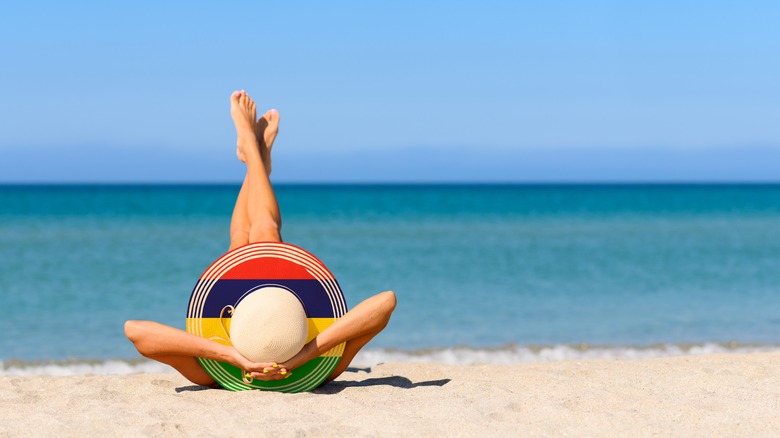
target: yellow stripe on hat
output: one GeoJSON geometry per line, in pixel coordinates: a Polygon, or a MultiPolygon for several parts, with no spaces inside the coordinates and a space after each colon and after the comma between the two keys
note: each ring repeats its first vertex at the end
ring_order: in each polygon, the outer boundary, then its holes
{"type": "Polygon", "coordinates": [[[335,322],[336,318],[307,318],[308,328],[307,340],[306,341],[307,343],[314,339],[317,335],[329,327],[335,322]]]}
{"type": "MultiPolygon", "coordinates": [[[[228,335],[230,328],[231,318],[187,318],[187,327],[193,327],[200,326],[200,332],[202,336],[228,346],[232,345],[228,335]]],[[[308,330],[306,342],[310,342],[320,333],[332,325],[336,320],[336,318],[307,318],[308,330]]],[[[338,349],[334,348],[321,356],[340,356],[341,352],[337,351],[338,349]]]]}

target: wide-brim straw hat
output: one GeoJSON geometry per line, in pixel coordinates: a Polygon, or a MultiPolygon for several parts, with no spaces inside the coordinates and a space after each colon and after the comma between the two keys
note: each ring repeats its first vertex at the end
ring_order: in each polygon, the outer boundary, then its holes
{"type": "MultiPolygon", "coordinates": [[[[243,314],[242,327],[252,323],[252,318],[267,320],[265,312],[278,313],[279,323],[274,327],[257,323],[264,333],[258,333],[259,343],[254,343],[247,334],[252,330],[242,329],[242,340],[234,339],[245,350],[259,349],[258,345],[274,344],[274,348],[284,343],[282,350],[301,343],[301,317],[305,314],[305,344],[347,312],[347,308],[343,294],[335,278],[320,260],[301,248],[290,244],[262,242],[245,245],[226,253],[211,264],[200,277],[192,292],[187,313],[186,328],[188,332],[227,345],[232,345],[230,326],[233,313],[243,314]],[[275,335],[266,331],[279,331],[275,335]]],[[[346,345],[342,343],[320,356],[295,369],[291,376],[282,380],[264,381],[248,378],[245,372],[229,364],[207,359],[197,358],[202,367],[215,381],[225,388],[234,391],[256,389],[296,392],[309,391],[320,385],[336,368],[346,345]]],[[[249,351],[243,352],[237,347],[246,357],[253,354],[249,351]]],[[[276,359],[266,358],[270,362],[276,359]]]]}

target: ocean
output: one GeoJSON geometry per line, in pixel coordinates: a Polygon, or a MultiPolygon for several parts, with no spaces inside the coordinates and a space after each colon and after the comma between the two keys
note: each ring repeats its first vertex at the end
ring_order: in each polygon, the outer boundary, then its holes
{"type": "MultiPolygon", "coordinates": [[[[395,290],[399,304],[387,329],[370,343],[357,362],[368,364],[396,360],[459,363],[507,363],[569,359],[647,357],[726,351],[780,350],[780,185],[285,185],[276,186],[283,217],[282,238],[317,255],[336,276],[350,306],[382,290],[395,290]]],[[[6,185],[0,187],[0,356],[0,374],[124,373],[161,370],[158,366],[141,359],[122,333],[126,319],[151,319],[184,329],[186,306],[193,286],[204,269],[227,250],[230,217],[238,185],[6,185]]]]}

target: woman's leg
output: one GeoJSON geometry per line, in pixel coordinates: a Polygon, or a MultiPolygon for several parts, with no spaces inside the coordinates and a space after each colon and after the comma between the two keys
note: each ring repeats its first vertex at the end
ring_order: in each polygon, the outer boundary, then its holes
{"type": "MultiPolygon", "coordinates": [[[[246,214],[249,224],[249,243],[261,241],[281,241],[279,230],[281,222],[279,208],[264,166],[263,157],[258,151],[256,135],[250,128],[250,122],[254,117],[254,104],[246,93],[238,92],[231,97],[231,113],[235,122],[238,135],[239,158],[244,157],[247,165],[247,175],[243,188],[246,198],[246,214]]],[[[337,345],[346,342],[345,350],[338,367],[328,378],[332,380],[343,372],[360,349],[385,327],[396,304],[394,292],[388,291],[367,299],[340,318],[305,346],[301,352],[283,364],[279,364],[279,373],[255,373],[255,378],[282,378],[287,369],[293,369],[326,352],[337,345]]],[[[270,171],[270,158],[266,158],[267,166],[270,171]]],[[[237,205],[241,203],[241,193],[237,205]]],[[[278,113],[276,119],[278,125],[278,113]]]]}
{"type": "Polygon", "coordinates": [[[268,112],[257,122],[255,121],[256,113],[254,102],[244,91],[231,94],[231,113],[237,132],[237,156],[247,165],[247,172],[234,209],[233,218],[231,222],[231,249],[243,244],[261,241],[280,242],[281,214],[269,178],[271,168],[270,157],[270,150],[278,130],[279,113],[274,110],[268,112]],[[257,131],[263,128],[264,140],[262,144],[258,143],[257,131]]]}
{"type": "Polygon", "coordinates": [[[207,374],[197,361],[196,357],[206,358],[229,363],[241,369],[255,368],[259,366],[245,358],[233,347],[226,346],[221,344],[176,328],[150,321],[131,321],[126,322],[124,327],[126,336],[143,356],[169,365],[178,371],[186,378],[194,383],[207,386],[214,385],[215,381],[207,374]]]}
{"type": "Polygon", "coordinates": [[[230,242],[229,251],[249,243],[249,233],[250,225],[246,207],[247,178],[245,177],[238,195],[232,216],[230,227],[230,242]]]}
{"type": "MultiPolygon", "coordinates": [[[[245,245],[249,243],[249,236],[251,227],[247,203],[247,191],[248,177],[245,176],[243,183],[239,192],[233,212],[230,230],[230,250],[245,245]]],[[[259,119],[255,125],[256,138],[258,139],[260,155],[267,175],[270,176],[272,168],[271,155],[271,150],[278,132],[280,118],[277,110],[272,109],[268,111],[259,119]]],[[[246,163],[247,159],[240,146],[237,146],[237,155],[240,161],[246,163]]]]}
{"type": "Polygon", "coordinates": [[[396,306],[396,297],[394,291],[387,291],[376,295],[360,303],[317,337],[320,339],[315,338],[316,347],[310,347],[321,354],[342,342],[346,342],[345,348],[338,366],[325,381],[330,381],[338,377],[348,367],[355,356],[365,345],[386,327],[396,306]]]}
{"type": "Polygon", "coordinates": [[[221,344],[176,328],[150,321],[126,321],[125,326],[125,334],[143,356],[171,366],[189,380],[199,385],[210,386],[216,383],[202,368],[196,358],[198,357],[232,364],[240,369],[250,371],[253,378],[263,380],[278,380],[293,374],[287,372],[323,354],[337,345],[347,342],[338,366],[326,380],[334,380],[347,368],[357,352],[386,326],[396,305],[396,298],[391,290],[374,296],[362,302],[304,346],[302,350],[287,362],[276,365],[271,363],[255,363],[242,356],[234,347],[221,344]]]}

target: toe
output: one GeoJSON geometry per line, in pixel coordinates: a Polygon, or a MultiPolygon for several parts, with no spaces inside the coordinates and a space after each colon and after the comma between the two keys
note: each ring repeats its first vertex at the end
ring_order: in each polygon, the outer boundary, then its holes
{"type": "Polygon", "coordinates": [[[262,117],[268,125],[277,123],[279,118],[279,114],[277,110],[275,109],[270,109],[262,117]]]}
{"type": "Polygon", "coordinates": [[[234,105],[239,103],[239,99],[241,95],[240,91],[233,91],[235,92],[231,93],[230,100],[232,105],[233,104],[234,105]]]}

